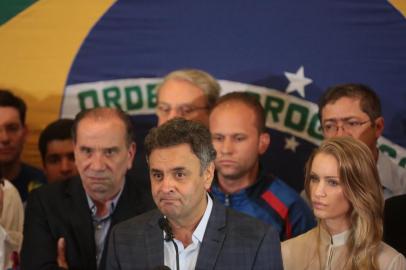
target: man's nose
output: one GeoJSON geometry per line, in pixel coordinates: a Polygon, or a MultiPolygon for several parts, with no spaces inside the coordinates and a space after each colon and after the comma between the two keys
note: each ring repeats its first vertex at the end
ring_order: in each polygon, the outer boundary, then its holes
{"type": "Polygon", "coordinates": [[[69,173],[73,171],[74,169],[75,163],[70,160],[68,159],[70,158],[63,158],[61,162],[61,171],[64,173],[69,173]]]}
{"type": "Polygon", "coordinates": [[[170,120],[177,117],[182,117],[182,115],[176,107],[175,107],[171,108],[171,109],[168,114],[168,120],[170,120]]]}
{"type": "Polygon", "coordinates": [[[233,152],[233,143],[230,138],[225,138],[221,146],[221,153],[228,154],[233,152]]]}
{"type": "Polygon", "coordinates": [[[106,168],[106,164],[103,155],[99,153],[96,153],[92,156],[91,161],[91,169],[98,171],[103,170],[106,168]]]}
{"type": "Polygon", "coordinates": [[[161,188],[162,192],[167,193],[171,192],[173,189],[173,178],[172,180],[170,176],[163,176],[163,178],[161,184],[161,188]]]}

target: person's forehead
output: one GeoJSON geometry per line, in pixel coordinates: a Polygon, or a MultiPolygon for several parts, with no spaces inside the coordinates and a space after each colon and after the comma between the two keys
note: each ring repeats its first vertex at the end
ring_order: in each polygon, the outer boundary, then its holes
{"type": "Polygon", "coordinates": [[[182,167],[187,168],[193,167],[195,165],[199,164],[199,160],[196,155],[192,151],[190,145],[185,143],[186,144],[181,144],[173,146],[161,148],[157,148],[152,151],[149,157],[150,168],[153,169],[163,170],[167,171],[182,167]]]}
{"type": "Polygon", "coordinates": [[[71,139],[66,139],[62,140],[56,139],[58,140],[52,140],[47,143],[47,154],[60,153],[74,152],[73,151],[73,143],[71,139]]]}
{"type": "Polygon", "coordinates": [[[4,107],[5,106],[0,106],[0,123],[1,125],[5,124],[9,124],[14,123],[22,124],[20,121],[20,117],[19,112],[16,108],[8,106],[4,107]]]}
{"type": "Polygon", "coordinates": [[[239,130],[257,130],[257,117],[253,109],[247,105],[241,102],[228,102],[215,107],[212,111],[210,115],[210,131],[213,131],[215,129],[225,129],[230,132],[234,129],[236,133],[239,130]]]}
{"type": "Polygon", "coordinates": [[[205,95],[202,89],[199,88],[193,84],[189,82],[182,80],[174,79],[170,79],[163,84],[160,88],[158,94],[158,102],[164,102],[170,104],[185,104],[192,103],[197,100],[205,99],[205,95]]]}
{"type": "MultiPolygon", "coordinates": [[[[112,126],[121,130],[121,129],[125,130],[125,125],[121,119],[115,116],[109,116],[107,117],[86,117],[81,120],[78,124],[77,129],[77,133],[83,132],[87,130],[93,130],[109,128],[112,126]]],[[[99,135],[103,136],[103,133],[99,135]]]]}
{"type": "Polygon", "coordinates": [[[76,142],[77,145],[80,145],[84,143],[88,146],[93,146],[99,148],[110,148],[115,147],[122,144],[126,141],[127,136],[125,127],[122,121],[115,119],[95,119],[90,118],[80,121],[77,129],[76,142]]]}
{"type": "Polygon", "coordinates": [[[342,97],[334,101],[332,101],[326,104],[322,110],[322,116],[323,120],[326,117],[344,118],[352,116],[362,115],[366,114],[362,111],[361,104],[361,102],[359,98],[355,97],[342,97]]]}

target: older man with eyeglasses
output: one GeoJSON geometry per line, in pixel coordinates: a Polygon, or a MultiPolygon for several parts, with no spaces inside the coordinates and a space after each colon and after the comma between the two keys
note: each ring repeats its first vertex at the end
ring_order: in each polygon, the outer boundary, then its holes
{"type": "Polygon", "coordinates": [[[185,69],[183,70],[177,70],[166,75],[163,81],[159,86],[157,90],[157,105],[156,112],[158,119],[158,126],[159,126],[171,119],[177,117],[181,117],[190,120],[200,122],[207,126],[210,109],[212,108],[219,96],[220,90],[220,85],[211,75],[203,71],[195,69],[185,69]]]}
{"type": "Polygon", "coordinates": [[[319,116],[323,133],[326,138],[342,136],[351,136],[363,142],[370,148],[377,163],[380,178],[385,199],[397,195],[406,193],[406,170],[393,162],[384,154],[379,152],[377,145],[377,141],[384,129],[384,118],[382,117],[380,100],[376,93],[366,85],[358,84],[342,84],[328,88],[321,98],[319,104],[319,116]]]}

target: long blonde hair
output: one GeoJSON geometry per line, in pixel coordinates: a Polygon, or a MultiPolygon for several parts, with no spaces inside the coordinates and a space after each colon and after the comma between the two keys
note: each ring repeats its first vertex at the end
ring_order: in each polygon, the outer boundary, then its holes
{"type": "Polygon", "coordinates": [[[379,246],[382,238],[383,230],[382,219],[383,221],[383,207],[384,203],[383,199],[382,190],[377,170],[376,163],[369,148],[361,142],[350,137],[339,137],[325,140],[312,154],[307,162],[305,172],[305,191],[310,199],[310,176],[312,163],[316,155],[320,153],[331,155],[337,160],[340,180],[343,186],[344,195],[350,203],[352,207],[350,216],[351,222],[350,234],[347,242],[348,254],[348,260],[346,265],[346,269],[367,269],[378,270],[377,258],[379,246]]]}

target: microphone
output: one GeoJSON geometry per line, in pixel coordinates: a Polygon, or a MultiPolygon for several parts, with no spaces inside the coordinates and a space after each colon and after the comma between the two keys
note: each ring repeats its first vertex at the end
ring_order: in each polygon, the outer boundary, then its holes
{"type": "Polygon", "coordinates": [[[161,229],[162,230],[166,233],[165,234],[164,240],[167,242],[171,241],[173,244],[175,248],[176,256],[176,269],[179,270],[179,256],[178,247],[175,241],[174,242],[174,237],[171,226],[170,226],[169,222],[165,217],[161,217],[158,221],[158,224],[161,229]]]}
{"type": "Polygon", "coordinates": [[[168,242],[169,241],[173,241],[173,237],[174,238],[172,230],[169,223],[167,219],[163,217],[162,217],[158,220],[158,224],[159,226],[165,233],[166,234],[164,240],[168,242]]]}

